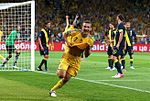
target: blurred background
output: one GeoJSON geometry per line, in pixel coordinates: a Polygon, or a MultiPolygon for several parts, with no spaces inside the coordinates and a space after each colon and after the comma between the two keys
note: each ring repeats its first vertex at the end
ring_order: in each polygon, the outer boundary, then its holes
{"type": "MultiPolygon", "coordinates": [[[[77,23],[76,27],[80,28],[81,24],[84,19],[90,19],[93,23],[94,36],[96,41],[96,42],[101,43],[104,41],[105,32],[108,30],[108,26],[110,22],[114,22],[115,24],[116,16],[117,14],[121,13],[125,16],[125,21],[130,21],[132,25],[131,26],[134,31],[139,35],[147,35],[147,38],[139,38],[136,43],[146,43],[144,44],[150,43],[150,1],[148,0],[115,0],[115,3],[114,0],[35,0],[36,2],[36,24],[35,29],[36,33],[42,28],[45,21],[50,20],[51,20],[52,24],[51,30],[54,35],[54,41],[57,42],[61,42],[63,41],[62,32],[63,32],[66,25],[65,16],[69,15],[70,22],[74,19],[77,14],[80,16],[77,21],[77,23]]],[[[23,2],[28,0],[1,0],[0,3],[13,2],[23,2]]]]}

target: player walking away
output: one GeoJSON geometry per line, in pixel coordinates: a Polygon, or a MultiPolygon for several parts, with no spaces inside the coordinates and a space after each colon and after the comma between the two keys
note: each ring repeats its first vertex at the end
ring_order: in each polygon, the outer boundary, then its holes
{"type": "Polygon", "coordinates": [[[121,66],[121,65],[119,61],[119,57],[122,53],[125,45],[125,28],[123,24],[124,17],[123,17],[120,13],[117,17],[118,26],[117,27],[116,34],[114,39],[113,58],[115,65],[116,68],[118,73],[114,76],[112,77],[115,78],[121,78],[125,75],[122,73],[121,66]]]}
{"type": "Polygon", "coordinates": [[[61,80],[57,82],[57,84],[52,88],[51,89],[49,93],[50,93],[50,96],[55,97],[56,97],[56,95],[55,91],[60,88],[72,78],[70,77],[75,77],[77,74],[80,68],[80,57],[82,52],[84,51],[85,55],[85,57],[88,57],[90,54],[90,48],[93,44],[94,41],[93,40],[90,35],[92,29],[91,25],[92,26],[90,21],[85,21],[83,23],[81,31],[79,30],[66,31],[64,34],[64,37],[66,44],[65,50],[60,63],[58,68],[57,73],[58,77],[62,79],[61,80]]]}
{"type": "Polygon", "coordinates": [[[46,26],[42,29],[41,30],[38,34],[39,49],[40,55],[42,56],[43,54],[44,57],[39,65],[37,69],[38,71],[42,71],[42,67],[43,63],[45,66],[45,70],[48,71],[47,62],[47,61],[49,57],[48,54],[49,56],[49,35],[51,24],[51,22],[46,22],[45,25],[46,26]]]}
{"type": "MultiPolygon", "coordinates": [[[[1,44],[3,33],[4,32],[0,31],[0,44],[1,44]]],[[[2,63],[6,61],[6,60],[0,53],[0,59],[2,59],[2,63]]]]}
{"type": "Polygon", "coordinates": [[[12,52],[13,54],[15,51],[16,57],[15,55],[15,60],[13,66],[13,68],[17,68],[17,66],[16,66],[20,53],[15,47],[15,40],[17,39],[17,35],[20,31],[21,27],[18,25],[16,29],[12,31],[11,32],[7,39],[6,40],[5,45],[6,43],[6,48],[8,55],[6,58],[6,61],[3,62],[2,67],[6,66],[5,65],[9,60],[12,56],[12,52]]]}
{"type": "Polygon", "coordinates": [[[109,25],[109,30],[107,35],[106,33],[106,36],[108,40],[107,39],[108,48],[107,52],[108,56],[108,67],[105,69],[111,70],[115,70],[115,68],[113,68],[113,61],[114,63],[113,58],[113,49],[114,37],[116,33],[114,26],[111,22],[109,25]]]}

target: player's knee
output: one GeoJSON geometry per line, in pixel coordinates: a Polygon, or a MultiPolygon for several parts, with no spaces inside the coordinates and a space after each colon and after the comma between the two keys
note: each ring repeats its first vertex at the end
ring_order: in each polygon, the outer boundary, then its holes
{"type": "Polygon", "coordinates": [[[133,56],[131,55],[129,55],[131,60],[132,58],[133,60],[133,56]]]}
{"type": "Polygon", "coordinates": [[[9,58],[13,57],[12,56],[12,54],[9,54],[9,58]]]}
{"type": "Polygon", "coordinates": [[[60,70],[57,70],[57,76],[60,78],[64,78],[65,76],[65,75],[64,71],[60,70]]]}
{"type": "Polygon", "coordinates": [[[20,52],[16,52],[16,56],[19,56],[20,54],[20,52]]]}
{"type": "Polygon", "coordinates": [[[50,57],[47,55],[45,55],[44,58],[48,59],[50,57]]]}
{"type": "Polygon", "coordinates": [[[69,73],[66,73],[65,77],[64,78],[64,82],[68,82],[70,80],[71,76],[69,73]]]}
{"type": "Polygon", "coordinates": [[[65,77],[64,76],[63,74],[62,74],[57,73],[57,74],[60,79],[65,77]]]}
{"type": "Polygon", "coordinates": [[[69,81],[69,79],[68,78],[64,78],[63,81],[65,83],[69,81]]]}

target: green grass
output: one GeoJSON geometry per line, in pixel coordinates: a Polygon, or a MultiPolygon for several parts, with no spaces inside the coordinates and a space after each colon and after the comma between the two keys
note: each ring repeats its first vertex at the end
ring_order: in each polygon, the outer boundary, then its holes
{"type": "MultiPolygon", "coordinates": [[[[150,86],[149,88],[150,80],[150,67],[149,69],[150,61],[150,53],[135,53],[134,58],[134,64],[136,69],[132,71],[129,67],[129,58],[127,55],[126,62],[126,66],[127,70],[125,73],[125,77],[120,79],[116,79],[110,78],[117,72],[115,71],[109,71],[104,69],[107,67],[107,57],[106,53],[92,53],[92,55],[87,59],[81,62],[81,69],[79,72],[78,76],[76,78],[72,78],[65,86],[57,91],[57,97],[55,98],[50,97],[48,94],[49,89],[59,80],[55,73],[57,69],[59,62],[61,58],[62,52],[50,52],[50,57],[48,61],[49,71],[48,73],[30,72],[0,72],[0,101],[149,101],[150,91],[150,86]]],[[[38,52],[36,52],[36,68],[40,62],[42,58],[43,57],[40,57],[38,52]]]]}

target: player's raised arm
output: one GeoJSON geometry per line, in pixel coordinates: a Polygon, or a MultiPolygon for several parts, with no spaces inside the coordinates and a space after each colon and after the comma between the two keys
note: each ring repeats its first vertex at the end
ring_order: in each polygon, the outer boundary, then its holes
{"type": "Polygon", "coordinates": [[[68,41],[67,36],[68,38],[68,35],[66,31],[63,32],[64,39],[68,46],[71,47],[72,47],[72,44],[68,41]]]}
{"type": "Polygon", "coordinates": [[[73,22],[73,26],[75,26],[78,18],[79,18],[79,15],[77,14],[73,22]]]}
{"type": "Polygon", "coordinates": [[[65,32],[69,27],[69,17],[70,16],[66,15],[66,23],[65,32]]]}
{"type": "Polygon", "coordinates": [[[3,32],[1,30],[0,33],[0,43],[3,35],[3,32]]]}

